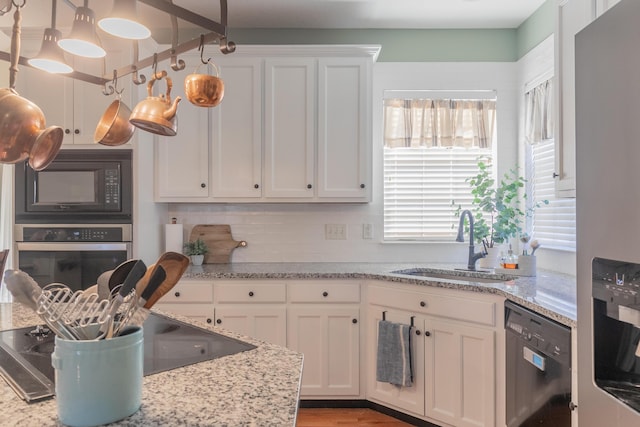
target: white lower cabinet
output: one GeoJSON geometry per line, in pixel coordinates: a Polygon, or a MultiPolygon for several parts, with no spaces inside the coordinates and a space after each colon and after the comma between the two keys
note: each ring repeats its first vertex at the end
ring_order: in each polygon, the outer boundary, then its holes
{"type": "Polygon", "coordinates": [[[185,279],[176,284],[173,289],[163,296],[153,307],[163,312],[176,314],[187,317],[191,319],[211,324],[214,318],[213,297],[213,283],[209,281],[195,280],[191,280],[185,279]]]}
{"type": "Polygon", "coordinates": [[[312,280],[288,283],[287,343],[289,348],[304,354],[304,362],[301,393],[303,398],[343,398],[349,396],[356,399],[360,393],[360,282],[330,281],[319,281],[312,280]]]}
{"type": "Polygon", "coordinates": [[[226,329],[278,345],[286,346],[286,315],[286,284],[282,282],[247,281],[237,280],[235,281],[216,281],[214,287],[215,323],[226,329]]]}
{"type": "Polygon", "coordinates": [[[368,377],[367,398],[387,406],[408,412],[412,415],[434,422],[463,427],[496,426],[496,337],[498,300],[494,298],[467,298],[463,292],[430,288],[426,292],[405,290],[399,284],[393,284],[388,287],[368,286],[367,364],[368,377]],[[413,323],[412,346],[413,383],[412,387],[400,387],[376,381],[376,366],[378,322],[382,319],[384,313],[386,320],[407,324],[413,323]],[[479,324],[469,323],[469,318],[479,318],[479,324]]]}
{"type": "Polygon", "coordinates": [[[304,354],[301,394],[302,399],[366,399],[439,425],[462,427],[489,427],[504,425],[504,351],[504,331],[500,319],[504,298],[493,295],[440,288],[374,281],[365,283],[355,280],[214,280],[184,279],[156,305],[159,309],[217,325],[228,330],[286,347],[304,354]],[[412,387],[400,387],[376,381],[376,366],[378,325],[383,316],[386,320],[414,325],[411,337],[413,383],[412,387]]]}

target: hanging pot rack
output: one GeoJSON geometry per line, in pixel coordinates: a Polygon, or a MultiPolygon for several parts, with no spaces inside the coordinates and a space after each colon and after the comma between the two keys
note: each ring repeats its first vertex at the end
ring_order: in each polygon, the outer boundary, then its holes
{"type": "MultiPolygon", "coordinates": [[[[152,66],[163,60],[170,60],[172,70],[177,71],[183,69],[185,65],[182,60],[178,60],[177,55],[199,48],[203,45],[218,41],[220,50],[224,54],[234,53],[236,47],[235,43],[227,39],[227,0],[220,0],[220,23],[197,14],[187,9],[173,4],[171,0],[137,0],[140,2],[166,13],[171,17],[172,27],[172,44],[170,48],[141,59],[138,58],[138,42],[134,40],[134,61],[130,64],[116,69],[110,74],[105,73],[102,77],[78,71],[74,71],[64,75],[71,78],[93,84],[105,86],[110,82],[127,75],[133,74],[132,79],[135,84],[143,84],[146,80],[144,75],[138,74],[139,70],[152,66]],[[178,44],[177,31],[177,22],[178,18],[196,25],[208,31],[197,38],[178,44]]],[[[0,51],[0,60],[11,61],[11,56],[9,52],[0,51]]],[[[20,56],[17,61],[20,65],[31,67],[26,57],[20,56]]],[[[13,4],[17,7],[24,7],[27,0],[23,0],[19,5],[13,4]]],[[[65,3],[73,7],[73,3],[65,0],[65,3]]]]}

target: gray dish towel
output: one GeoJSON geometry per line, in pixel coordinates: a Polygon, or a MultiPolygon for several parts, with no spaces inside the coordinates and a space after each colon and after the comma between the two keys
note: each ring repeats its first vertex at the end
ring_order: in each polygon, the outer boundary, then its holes
{"type": "Polygon", "coordinates": [[[408,387],[412,385],[413,378],[412,371],[411,348],[411,326],[382,320],[378,324],[378,339],[377,356],[376,379],[380,382],[385,382],[400,386],[408,387]]]}

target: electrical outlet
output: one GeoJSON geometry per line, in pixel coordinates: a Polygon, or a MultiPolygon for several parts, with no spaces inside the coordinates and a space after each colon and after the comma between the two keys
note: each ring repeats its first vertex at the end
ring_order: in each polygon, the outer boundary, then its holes
{"type": "Polygon", "coordinates": [[[346,235],[347,233],[346,228],[346,224],[325,224],[325,240],[346,240],[346,235]]]}
{"type": "Polygon", "coordinates": [[[362,238],[365,239],[373,239],[373,224],[363,224],[362,227],[362,238]]]}

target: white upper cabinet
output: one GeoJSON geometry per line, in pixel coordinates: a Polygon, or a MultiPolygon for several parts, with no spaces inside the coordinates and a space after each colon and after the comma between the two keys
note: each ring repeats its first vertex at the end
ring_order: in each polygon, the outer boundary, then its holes
{"type": "MultiPolygon", "coordinates": [[[[204,200],[209,196],[209,131],[211,110],[191,104],[186,98],[184,92],[184,78],[193,72],[200,60],[200,56],[196,54],[190,54],[180,57],[186,64],[185,69],[176,72],[168,68],[168,73],[173,85],[170,94],[172,101],[179,95],[182,99],[178,104],[176,116],[177,124],[177,134],[173,136],[156,136],[155,165],[155,197],[157,201],[185,201],[197,198],[204,200]]],[[[154,82],[152,89],[154,97],[167,92],[167,82],[165,78],[154,82]]],[[[144,132],[139,129],[135,132],[144,132]]]]}
{"type": "MultiPolygon", "coordinates": [[[[209,109],[211,128],[199,121],[182,127],[177,138],[185,147],[181,152],[162,154],[164,147],[159,144],[157,159],[172,159],[173,171],[168,163],[156,162],[156,200],[167,202],[369,202],[371,195],[371,105],[372,65],[379,50],[379,46],[241,46],[236,53],[214,59],[225,85],[225,95],[220,105],[209,109]]],[[[179,108],[181,126],[185,112],[179,108]]]]}
{"type": "Polygon", "coordinates": [[[557,114],[555,142],[556,146],[556,169],[555,174],[557,195],[563,197],[575,197],[576,156],[575,105],[575,35],[593,20],[595,16],[595,0],[558,0],[557,7],[557,21],[555,39],[556,46],[555,53],[555,65],[557,114]]]}
{"type": "Polygon", "coordinates": [[[615,5],[621,1],[619,0],[596,0],[596,16],[598,17],[600,16],[608,10],[615,5]]]}
{"type": "MultiPolygon", "coordinates": [[[[103,114],[117,95],[105,96],[102,92],[103,86],[85,82],[61,75],[51,74],[34,68],[20,65],[15,87],[21,96],[33,102],[43,111],[47,126],[59,126],[63,128],[64,134],[63,145],[79,144],[97,146],[94,142],[94,133],[103,114]]],[[[66,61],[77,71],[97,76],[102,76],[130,62],[128,44],[116,42],[105,38],[104,45],[107,52],[106,60],[75,57],[69,54],[65,54],[66,61]]],[[[41,33],[36,43],[31,34],[24,41],[22,56],[33,57],[39,52],[41,33]]],[[[118,80],[118,90],[124,89],[121,100],[130,106],[131,98],[131,79],[127,77],[118,80]]]]}
{"type": "Polygon", "coordinates": [[[221,105],[212,109],[213,119],[211,138],[211,195],[215,198],[237,197],[248,198],[260,198],[262,194],[262,83],[262,61],[257,58],[231,58],[227,56],[215,60],[225,87],[225,95],[221,105]]]}
{"type": "Polygon", "coordinates": [[[370,194],[370,186],[371,160],[369,156],[371,141],[371,91],[369,87],[371,68],[367,66],[368,62],[366,58],[320,58],[318,62],[318,139],[317,143],[318,161],[317,195],[321,197],[339,197],[367,200],[370,194]]]}
{"type": "Polygon", "coordinates": [[[311,58],[275,58],[265,59],[265,196],[272,198],[312,198],[314,194],[315,109],[315,81],[315,60],[311,58]]]}

